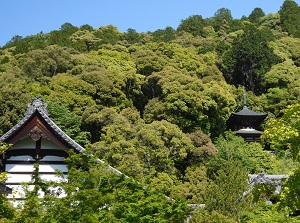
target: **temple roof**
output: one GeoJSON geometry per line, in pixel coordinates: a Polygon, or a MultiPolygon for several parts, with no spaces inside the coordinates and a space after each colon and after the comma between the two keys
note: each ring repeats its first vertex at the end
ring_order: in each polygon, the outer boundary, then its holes
{"type": "MultiPolygon", "coordinates": [[[[70,149],[71,148],[78,152],[83,152],[85,149],[80,145],[73,140],[50,119],[47,108],[47,104],[43,102],[42,98],[34,98],[32,103],[28,103],[27,110],[25,116],[22,120],[6,133],[0,137],[0,142],[12,143],[16,143],[17,141],[22,139],[30,135],[35,141],[34,137],[44,137],[48,138],[50,134],[51,139],[57,143],[61,143],[61,145],[66,146],[70,149]],[[38,128],[42,128],[41,130],[46,132],[38,132],[39,129],[33,127],[38,126],[38,128]]],[[[123,173],[111,166],[106,164],[105,162],[100,159],[96,158],[96,162],[104,164],[103,165],[107,168],[114,172],[114,173],[119,175],[123,174],[123,173]]]]}
{"type": "Polygon", "coordinates": [[[0,137],[0,141],[2,142],[11,143],[15,143],[15,141],[11,142],[12,138],[18,134],[24,127],[30,123],[34,117],[39,117],[44,124],[45,125],[50,129],[51,133],[61,140],[64,144],[78,152],[81,152],[85,149],[77,143],[72,139],[53,122],[48,115],[47,104],[42,102],[44,101],[40,98],[35,98],[32,103],[28,103],[26,114],[25,112],[25,117],[17,124],[6,133],[0,137]]]}
{"type": "Polygon", "coordinates": [[[238,112],[233,113],[233,115],[240,116],[244,116],[259,117],[263,117],[263,118],[267,117],[267,114],[263,113],[258,113],[249,109],[246,105],[245,105],[242,110],[241,110],[238,112]]]}
{"type": "Polygon", "coordinates": [[[244,129],[237,133],[242,135],[245,134],[256,134],[258,135],[263,133],[259,131],[255,132],[251,131],[247,131],[247,129],[260,129],[261,124],[267,116],[267,114],[263,113],[258,113],[252,110],[247,107],[246,92],[244,88],[243,93],[244,104],[243,109],[237,112],[233,112],[229,118],[226,122],[228,128],[235,131],[239,131],[240,129],[244,129]]]}
{"type": "Polygon", "coordinates": [[[281,183],[282,180],[285,179],[289,178],[289,175],[285,174],[275,175],[267,175],[262,172],[258,174],[249,174],[249,185],[253,185],[261,183],[281,183]]]}

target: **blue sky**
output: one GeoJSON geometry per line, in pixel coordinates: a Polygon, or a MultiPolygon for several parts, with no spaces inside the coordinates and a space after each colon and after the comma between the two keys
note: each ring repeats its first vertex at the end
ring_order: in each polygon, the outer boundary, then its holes
{"type": "MultiPolygon", "coordinates": [[[[163,29],[170,26],[176,29],[182,20],[192,15],[201,15],[205,18],[212,17],[217,10],[224,7],[230,9],[234,18],[240,18],[244,15],[248,16],[255,7],[260,7],[266,14],[271,13],[277,13],[284,0],[1,0],[0,5],[1,10],[0,17],[1,30],[0,35],[0,46],[4,45],[15,35],[25,36],[37,34],[41,31],[45,33],[59,29],[61,25],[68,22],[76,26],[88,24],[96,28],[101,26],[112,25],[116,26],[121,32],[125,32],[128,28],[132,28],[139,32],[154,31],[158,29],[163,29]]],[[[300,5],[300,0],[297,0],[298,5],[300,5]]]]}

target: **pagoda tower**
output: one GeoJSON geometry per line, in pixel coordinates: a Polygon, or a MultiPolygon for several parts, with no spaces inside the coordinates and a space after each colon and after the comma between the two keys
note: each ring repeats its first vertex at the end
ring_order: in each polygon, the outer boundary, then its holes
{"type": "Polygon", "coordinates": [[[243,137],[246,142],[260,142],[260,136],[261,136],[263,132],[261,128],[261,124],[267,116],[267,114],[263,113],[258,113],[249,109],[247,106],[246,94],[244,88],[243,99],[244,102],[243,109],[238,112],[236,112],[232,113],[230,117],[227,121],[227,127],[231,130],[236,131],[236,135],[243,137]]]}

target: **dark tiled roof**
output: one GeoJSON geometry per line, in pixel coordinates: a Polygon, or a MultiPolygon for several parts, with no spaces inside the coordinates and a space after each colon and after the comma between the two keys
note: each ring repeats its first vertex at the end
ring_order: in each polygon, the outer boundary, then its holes
{"type": "Polygon", "coordinates": [[[265,117],[268,115],[263,113],[262,114],[260,113],[258,113],[247,108],[249,107],[245,106],[244,106],[242,110],[238,112],[232,114],[235,114],[233,115],[244,116],[250,116],[265,117]]]}

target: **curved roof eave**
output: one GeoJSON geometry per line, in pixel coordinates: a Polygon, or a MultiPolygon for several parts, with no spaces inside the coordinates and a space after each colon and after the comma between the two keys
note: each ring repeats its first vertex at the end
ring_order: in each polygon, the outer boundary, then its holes
{"type": "Polygon", "coordinates": [[[58,137],[72,148],[79,152],[81,152],[85,149],[82,146],[77,143],[72,139],[52,121],[48,115],[44,110],[39,107],[35,107],[37,108],[29,110],[26,113],[24,118],[12,128],[10,130],[0,137],[0,142],[5,142],[22,128],[26,123],[28,121],[34,116],[36,112],[37,112],[56,134],[58,137]]]}
{"type": "MultiPolygon", "coordinates": [[[[41,117],[50,128],[56,133],[55,135],[65,142],[67,144],[76,151],[79,152],[83,152],[85,149],[70,137],[52,121],[48,114],[47,108],[47,104],[43,104],[43,102],[41,98],[35,98],[32,103],[28,104],[27,110],[23,119],[13,127],[10,130],[0,137],[0,142],[6,142],[12,137],[29,121],[36,115],[35,113],[39,114],[41,117]]],[[[118,175],[122,175],[123,173],[122,172],[107,164],[102,160],[98,158],[94,158],[96,159],[98,163],[102,163],[105,167],[111,170],[116,174],[118,175]]],[[[125,175],[126,178],[129,177],[125,175]]]]}
{"type": "Polygon", "coordinates": [[[258,113],[249,109],[247,106],[244,106],[243,109],[238,112],[233,113],[234,115],[243,116],[261,117],[265,117],[268,115],[264,113],[258,113]]]}

